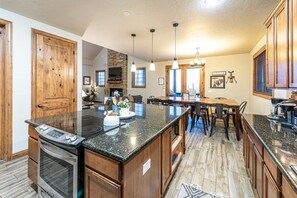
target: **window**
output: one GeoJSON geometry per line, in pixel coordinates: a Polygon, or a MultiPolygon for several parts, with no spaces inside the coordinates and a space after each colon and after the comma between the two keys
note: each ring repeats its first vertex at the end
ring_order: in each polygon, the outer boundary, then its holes
{"type": "Polygon", "coordinates": [[[266,86],[266,62],[266,46],[264,46],[253,56],[254,60],[254,77],[253,81],[254,81],[253,91],[254,95],[270,99],[272,95],[272,89],[268,89],[266,86]]]}
{"type": "Polygon", "coordinates": [[[169,76],[170,82],[170,91],[171,95],[174,94],[176,96],[180,96],[181,94],[181,69],[177,70],[170,70],[170,78],[169,76]]]}
{"type": "Polygon", "coordinates": [[[103,70],[97,70],[96,73],[96,85],[100,87],[104,87],[105,85],[105,71],[103,70]]]}
{"type": "Polygon", "coordinates": [[[197,96],[200,92],[200,69],[196,68],[191,68],[186,70],[187,72],[187,80],[186,78],[187,84],[187,90],[194,89],[195,89],[196,93],[197,96]]]}
{"type": "Polygon", "coordinates": [[[136,71],[132,73],[132,88],[146,88],[146,68],[144,67],[142,68],[137,68],[137,70],[136,71]]]}

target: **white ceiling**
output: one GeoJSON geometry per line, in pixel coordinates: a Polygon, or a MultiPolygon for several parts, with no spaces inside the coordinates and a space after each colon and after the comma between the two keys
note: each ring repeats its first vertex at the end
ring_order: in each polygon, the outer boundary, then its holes
{"type": "Polygon", "coordinates": [[[82,46],[82,56],[83,60],[89,60],[93,61],[101,50],[103,49],[103,47],[84,41],[83,41],[82,46]]]}
{"type": "Polygon", "coordinates": [[[245,53],[249,52],[265,33],[265,28],[263,24],[266,19],[278,2],[278,0],[222,0],[219,5],[212,7],[205,4],[205,0],[94,0],[0,0],[0,7],[82,36],[86,41],[127,54],[132,55],[132,40],[131,33],[136,33],[135,44],[135,56],[145,60],[150,60],[151,54],[151,37],[150,28],[155,28],[154,41],[155,61],[169,60],[173,58],[174,54],[174,29],[171,23],[176,22],[180,23],[177,29],[177,58],[180,59],[193,57],[195,52],[195,47],[200,47],[201,56],[214,56],[232,54],[245,53]],[[129,11],[130,16],[124,16],[122,11],[129,11]]]}

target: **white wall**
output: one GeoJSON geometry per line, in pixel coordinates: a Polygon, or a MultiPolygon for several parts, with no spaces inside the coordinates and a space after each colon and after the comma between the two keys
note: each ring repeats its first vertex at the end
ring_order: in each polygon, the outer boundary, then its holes
{"type": "MultiPolygon", "coordinates": [[[[109,51],[105,48],[103,48],[98,54],[93,61],[93,65],[94,85],[96,84],[96,80],[95,73],[96,75],[96,70],[106,70],[107,66],[108,56],[107,52],[109,51]]],[[[96,95],[96,101],[104,101],[104,97],[105,91],[104,93],[105,87],[97,87],[96,90],[97,94],[96,95]]],[[[105,82],[107,82],[107,79],[105,79],[105,82]]],[[[107,75],[104,76],[107,78],[107,75]]]]}
{"type": "MultiPolygon", "coordinates": [[[[239,102],[244,101],[244,100],[249,102],[250,94],[249,96],[250,90],[249,82],[250,76],[250,57],[248,53],[242,54],[223,56],[211,57],[205,57],[206,61],[205,70],[205,95],[208,97],[224,97],[234,99],[239,102]],[[213,71],[234,71],[233,75],[236,77],[237,83],[229,84],[231,83],[226,84],[226,89],[210,89],[210,76],[213,71]]],[[[151,74],[148,78],[150,83],[147,82],[146,96],[152,95],[156,96],[160,96],[165,95],[165,86],[158,85],[158,77],[165,77],[165,65],[171,65],[173,61],[166,61],[162,62],[156,62],[156,72],[151,74]]],[[[185,59],[183,60],[178,60],[179,64],[189,64],[192,59],[185,59]]],[[[245,110],[249,113],[249,104],[245,110]]],[[[144,102],[146,99],[144,97],[144,102]]]]}
{"type": "Polygon", "coordinates": [[[37,29],[63,37],[64,37],[77,42],[77,85],[78,83],[77,92],[78,95],[77,108],[81,110],[81,94],[82,78],[81,80],[82,72],[82,41],[81,37],[56,28],[22,16],[2,9],[0,9],[0,18],[12,22],[13,28],[12,32],[13,44],[13,92],[13,153],[26,149],[28,146],[27,138],[28,134],[27,124],[24,123],[24,120],[31,118],[31,28],[37,29]]]}

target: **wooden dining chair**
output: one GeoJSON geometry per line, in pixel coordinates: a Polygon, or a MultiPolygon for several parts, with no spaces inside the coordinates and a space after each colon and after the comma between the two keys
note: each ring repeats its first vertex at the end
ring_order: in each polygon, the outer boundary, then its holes
{"type": "Polygon", "coordinates": [[[191,127],[190,131],[191,133],[193,126],[194,128],[195,122],[195,118],[197,118],[197,123],[200,117],[202,118],[202,122],[204,131],[204,134],[207,135],[206,132],[207,129],[208,131],[206,116],[206,112],[201,110],[201,103],[199,102],[195,102],[195,110],[193,112],[191,127]]]}
{"type": "MultiPolygon", "coordinates": [[[[243,128],[241,120],[241,116],[244,112],[247,104],[247,101],[243,101],[240,105],[239,108],[240,118],[239,118],[240,120],[239,121],[240,125],[240,129],[243,133],[243,128]]],[[[230,112],[228,114],[227,123],[229,128],[229,119],[231,115],[232,117],[233,125],[236,126],[235,123],[236,113],[236,109],[232,108],[230,112]]]]}
{"type": "Polygon", "coordinates": [[[226,105],[222,104],[217,104],[213,107],[215,107],[215,113],[212,113],[211,127],[210,136],[211,137],[214,127],[215,127],[216,119],[222,119],[224,122],[224,126],[227,139],[229,140],[228,129],[227,121],[228,117],[228,115],[223,113],[224,108],[226,108],[226,105]]]}

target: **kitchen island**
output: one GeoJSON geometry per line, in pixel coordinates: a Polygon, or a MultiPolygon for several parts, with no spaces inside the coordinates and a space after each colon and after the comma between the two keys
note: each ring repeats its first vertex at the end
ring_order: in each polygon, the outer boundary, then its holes
{"type": "Polygon", "coordinates": [[[297,134],[296,130],[293,130],[291,125],[287,123],[282,123],[270,120],[266,116],[249,114],[243,114],[243,121],[244,130],[243,139],[243,152],[247,171],[251,179],[252,186],[255,193],[258,197],[272,198],[273,197],[277,198],[281,197],[288,198],[292,198],[297,197],[297,172],[295,173],[291,167],[295,165],[297,168],[297,134]]]}
{"type": "MultiPolygon", "coordinates": [[[[172,177],[176,170],[180,162],[185,151],[185,132],[187,125],[188,109],[179,107],[169,106],[170,107],[152,105],[138,104],[134,104],[131,110],[135,112],[136,116],[130,119],[122,120],[125,124],[118,128],[102,133],[98,133],[85,140],[82,144],[84,151],[84,191],[85,197],[160,197],[164,195],[172,177]]],[[[38,136],[33,128],[43,123],[62,130],[79,134],[83,131],[93,129],[92,123],[87,124],[86,117],[94,117],[103,118],[104,107],[98,107],[94,109],[54,116],[29,120],[25,121],[29,124],[29,160],[28,173],[33,182],[37,184],[38,150],[38,136]]]]}

